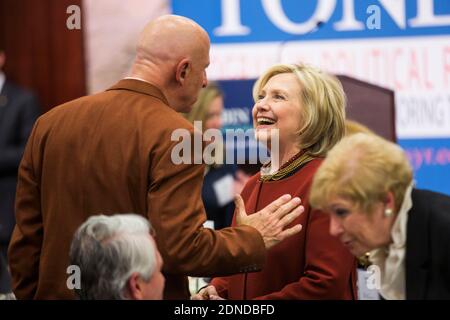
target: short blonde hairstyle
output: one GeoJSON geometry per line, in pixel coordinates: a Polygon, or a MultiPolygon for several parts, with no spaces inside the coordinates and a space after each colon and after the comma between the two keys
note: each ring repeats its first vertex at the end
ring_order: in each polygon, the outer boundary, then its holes
{"type": "Polygon", "coordinates": [[[276,75],[286,73],[291,73],[296,76],[302,89],[299,93],[299,98],[303,107],[300,121],[302,122],[301,127],[298,133],[300,149],[305,150],[306,153],[314,157],[324,157],[329,150],[344,136],[345,130],[345,112],[346,98],[341,83],[337,78],[311,66],[300,64],[280,64],[270,68],[258,79],[253,88],[253,97],[256,102],[261,91],[271,77],[276,75]]]}
{"type": "Polygon", "coordinates": [[[209,107],[213,100],[218,97],[223,97],[223,93],[219,87],[216,83],[210,82],[207,87],[203,88],[200,92],[198,98],[196,102],[193,106],[191,111],[189,113],[185,114],[185,118],[192,123],[195,121],[200,121],[204,124],[207,119],[208,111],[209,111],[209,107]]]}
{"type": "Polygon", "coordinates": [[[397,213],[401,205],[407,188],[411,182],[413,177],[412,169],[404,152],[399,146],[373,134],[358,133],[344,138],[329,152],[326,158],[314,176],[309,202],[315,208],[324,209],[328,208],[333,197],[343,198],[353,203],[359,209],[367,213],[372,213],[375,202],[384,201],[388,192],[392,192],[395,200],[395,209],[397,213]]]}

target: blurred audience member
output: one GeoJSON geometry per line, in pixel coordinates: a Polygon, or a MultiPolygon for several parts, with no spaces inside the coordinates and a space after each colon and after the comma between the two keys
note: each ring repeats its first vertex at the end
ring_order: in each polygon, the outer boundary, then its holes
{"type": "Polygon", "coordinates": [[[74,289],[81,299],[99,299],[120,300],[124,299],[139,300],[162,300],[165,279],[161,272],[162,264],[162,258],[150,233],[150,225],[148,220],[139,215],[129,214],[119,214],[111,216],[100,215],[91,217],[79,227],[74,236],[70,251],[70,264],[80,267],[81,283],[80,289],[74,289]]]}
{"type": "Polygon", "coordinates": [[[384,299],[450,299],[450,197],[430,191],[414,189],[413,172],[405,154],[400,147],[377,136],[360,133],[341,140],[328,154],[326,159],[315,175],[310,198],[311,205],[324,210],[330,213],[330,233],[339,238],[356,257],[370,251],[370,261],[379,268],[380,284],[380,293],[384,299]]]}
{"type": "MultiPolygon", "coordinates": [[[[234,210],[234,188],[237,168],[234,164],[225,164],[224,147],[222,141],[208,141],[208,145],[215,144],[213,153],[205,168],[205,173],[202,191],[202,197],[208,219],[214,222],[214,229],[220,229],[230,226],[234,210]]],[[[210,129],[222,130],[222,116],[224,105],[223,94],[218,85],[210,82],[209,85],[201,90],[197,101],[194,105],[190,113],[186,114],[186,118],[193,124],[201,125],[203,132],[210,129]]]]}
{"type": "Polygon", "coordinates": [[[40,112],[40,109],[36,100],[32,93],[16,85],[6,78],[2,70],[6,60],[6,54],[0,47],[0,294],[5,294],[11,292],[10,276],[6,267],[7,255],[7,250],[15,222],[14,213],[14,202],[17,179],[17,172],[28,137],[32,129],[32,127],[40,112]]]}

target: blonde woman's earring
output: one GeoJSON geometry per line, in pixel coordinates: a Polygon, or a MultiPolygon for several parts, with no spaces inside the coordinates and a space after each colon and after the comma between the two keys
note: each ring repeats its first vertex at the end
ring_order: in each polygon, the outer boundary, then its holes
{"type": "Polygon", "coordinates": [[[386,217],[390,217],[393,213],[393,210],[390,208],[386,208],[384,212],[384,214],[386,217]]]}

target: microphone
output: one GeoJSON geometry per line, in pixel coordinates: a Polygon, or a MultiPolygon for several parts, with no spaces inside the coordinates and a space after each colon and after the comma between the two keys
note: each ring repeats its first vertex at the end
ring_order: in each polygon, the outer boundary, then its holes
{"type": "Polygon", "coordinates": [[[277,56],[277,62],[280,63],[282,62],[282,54],[287,43],[292,41],[293,40],[301,39],[302,37],[313,33],[318,31],[325,23],[324,21],[320,20],[319,20],[315,22],[315,26],[312,29],[305,33],[300,35],[295,34],[280,42],[278,49],[277,56]]]}
{"type": "Polygon", "coordinates": [[[325,23],[324,21],[317,21],[316,24],[315,28],[312,28],[314,29],[310,32],[314,32],[321,28],[325,23]]]}

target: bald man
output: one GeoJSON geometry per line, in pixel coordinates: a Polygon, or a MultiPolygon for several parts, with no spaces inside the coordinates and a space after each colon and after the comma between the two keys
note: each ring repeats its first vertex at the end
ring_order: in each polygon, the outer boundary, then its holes
{"type": "Polygon", "coordinates": [[[129,76],[104,92],[72,101],[55,108],[39,118],[34,127],[19,168],[16,208],[16,225],[9,250],[9,257],[14,292],[19,299],[69,299],[74,297],[68,276],[74,279],[75,274],[67,274],[69,248],[74,231],[90,216],[98,214],[110,215],[115,213],[135,212],[149,219],[156,232],[155,238],[164,261],[164,272],[166,279],[165,299],[187,299],[189,295],[186,275],[201,276],[225,275],[261,269],[265,259],[266,249],[300,230],[299,225],[283,230],[285,226],[302,212],[298,199],[283,198],[251,216],[240,215],[241,226],[216,232],[202,227],[206,217],[201,198],[204,165],[176,164],[171,159],[172,149],[180,142],[170,140],[175,129],[186,129],[193,137],[193,127],[177,112],[187,112],[196,100],[200,89],[207,84],[205,69],[209,63],[209,38],[205,31],[193,21],[177,16],[162,16],[146,26],[137,45],[136,58],[129,76]]]}

